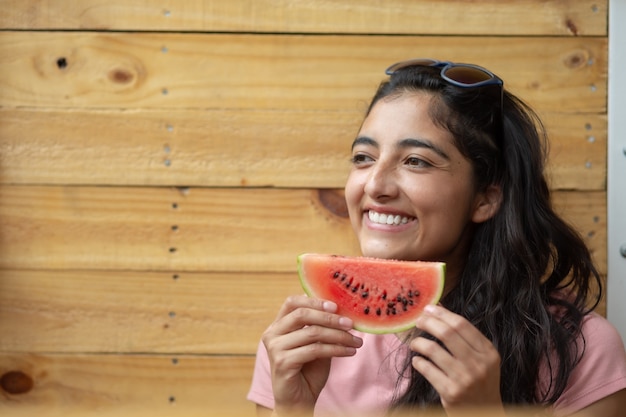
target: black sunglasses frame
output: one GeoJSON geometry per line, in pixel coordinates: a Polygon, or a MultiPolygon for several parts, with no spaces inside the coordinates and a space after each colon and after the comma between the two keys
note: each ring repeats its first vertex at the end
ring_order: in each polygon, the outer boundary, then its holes
{"type": "Polygon", "coordinates": [[[457,63],[447,61],[443,61],[427,58],[417,58],[399,62],[392,65],[386,69],[385,73],[390,76],[402,69],[414,66],[421,66],[441,68],[441,77],[449,83],[459,87],[469,88],[473,88],[492,85],[497,85],[503,88],[503,80],[490,71],[482,67],[473,64],[457,63]],[[448,74],[456,68],[472,71],[484,79],[474,82],[466,82],[456,79],[448,74]]]}

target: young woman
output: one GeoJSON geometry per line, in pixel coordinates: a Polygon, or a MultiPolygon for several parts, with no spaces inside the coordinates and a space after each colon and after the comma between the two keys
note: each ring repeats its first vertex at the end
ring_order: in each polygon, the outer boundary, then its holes
{"type": "Polygon", "coordinates": [[[541,405],[559,417],[583,410],[594,416],[616,417],[626,409],[626,355],[620,336],[604,318],[592,312],[599,298],[600,279],[582,239],[553,211],[544,174],[544,138],[541,123],[529,108],[503,88],[502,80],[482,67],[419,58],[393,65],[375,95],[356,139],[352,144],[352,169],[344,191],[351,221],[364,256],[410,260],[442,261],[447,263],[446,286],[440,305],[427,310],[417,321],[415,330],[405,335],[371,335],[353,331],[350,319],[336,315],[334,303],[300,296],[289,297],[261,339],[249,399],[257,404],[258,415],[326,414],[382,415],[395,409],[442,407],[449,416],[468,406],[488,407],[504,416],[508,405],[541,405]]]}

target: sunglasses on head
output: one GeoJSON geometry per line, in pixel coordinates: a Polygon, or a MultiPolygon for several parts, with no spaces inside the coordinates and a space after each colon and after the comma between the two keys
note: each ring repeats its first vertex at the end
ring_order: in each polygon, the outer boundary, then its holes
{"type": "Polygon", "coordinates": [[[441,68],[440,76],[448,83],[461,88],[478,88],[482,87],[495,86],[499,88],[499,107],[497,110],[497,125],[498,136],[502,135],[502,113],[504,98],[503,80],[490,71],[477,65],[436,60],[427,58],[417,58],[396,63],[387,68],[385,72],[387,75],[392,76],[397,72],[406,68],[415,67],[430,67],[441,68]]]}
{"type": "Polygon", "coordinates": [[[490,71],[482,67],[472,64],[456,63],[425,58],[417,58],[396,63],[387,68],[385,73],[390,76],[402,69],[415,66],[421,66],[441,68],[441,77],[452,85],[469,88],[497,85],[503,88],[503,80],[490,71]]]}

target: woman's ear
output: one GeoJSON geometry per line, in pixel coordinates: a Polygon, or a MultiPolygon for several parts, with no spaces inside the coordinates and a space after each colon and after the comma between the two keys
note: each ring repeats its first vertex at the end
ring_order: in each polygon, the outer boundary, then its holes
{"type": "Polygon", "coordinates": [[[496,214],[500,207],[502,202],[502,191],[500,186],[496,185],[490,185],[476,196],[476,202],[472,218],[472,221],[476,223],[482,223],[492,218],[496,214]]]}

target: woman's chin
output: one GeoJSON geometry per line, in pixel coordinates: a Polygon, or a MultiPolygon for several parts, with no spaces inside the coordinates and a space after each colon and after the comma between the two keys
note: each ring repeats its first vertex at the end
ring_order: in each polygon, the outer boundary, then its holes
{"type": "Polygon", "coordinates": [[[376,245],[362,245],[361,249],[362,251],[362,255],[366,257],[386,259],[411,260],[406,251],[396,250],[386,246],[376,245]]]}

